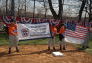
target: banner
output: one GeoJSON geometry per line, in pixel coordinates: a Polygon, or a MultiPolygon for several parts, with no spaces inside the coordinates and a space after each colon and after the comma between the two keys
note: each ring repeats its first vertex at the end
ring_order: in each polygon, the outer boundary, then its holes
{"type": "Polygon", "coordinates": [[[67,42],[79,44],[85,43],[83,42],[88,38],[88,34],[89,32],[87,27],[85,27],[72,23],[68,22],[66,25],[67,28],[65,32],[65,38],[67,39],[65,39],[67,42]]]}
{"type": "Polygon", "coordinates": [[[34,39],[43,38],[47,38],[51,37],[51,35],[49,27],[49,23],[41,23],[37,24],[18,24],[18,39],[21,40],[25,40],[34,39]]]}
{"type": "Polygon", "coordinates": [[[65,36],[65,42],[77,44],[83,44],[84,42],[84,40],[82,39],[72,37],[68,36],[65,36]]]}

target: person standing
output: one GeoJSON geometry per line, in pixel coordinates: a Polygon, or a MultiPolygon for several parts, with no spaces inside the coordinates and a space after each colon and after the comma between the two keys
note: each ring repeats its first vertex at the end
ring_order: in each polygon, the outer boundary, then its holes
{"type": "Polygon", "coordinates": [[[19,42],[18,38],[17,34],[18,36],[17,28],[17,24],[16,23],[12,18],[10,22],[12,24],[10,24],[8,29],[9,33],[9,53],[8,51],[9,55],[11,53],[11,49],[12,47],[16,47],[16,52],[19,52],[18,45],[18,40],[19,42]]]}
{"type": "Polygon", "coordinates": [[[65,49],[66,45],[64,40],[65,36],[64,38],[64,33],[66,29],[66,27],[61,21],[57,27],[57,31],[59,36],[60,44],[60,50],[62,50],[62,47],[64,51],[66,48],[65,49]]]}
{"type": "Polygon", "coordinates": [[[51,24],[53,25],[50,25],[51,33],[52,33],[52,37],[49,39],[48,44],[48,50],[52,49],[51,48],[52,45],[53,49],[54,51],[55,49],[55,41],[56,37],[55,37],[57,33],[57,27],[56,29],[55,24],[51,24]]]}

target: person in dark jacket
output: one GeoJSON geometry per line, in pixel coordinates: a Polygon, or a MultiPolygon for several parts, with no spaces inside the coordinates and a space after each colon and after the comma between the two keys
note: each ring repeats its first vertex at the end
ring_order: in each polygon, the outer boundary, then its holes
{"type": "Polygon", "coordinates": [[[58,36],[59,34],[60,46],[60,50],[63,50],[61,49],[65,50],[66,48],[65,47],[66,45],[64,40],[65,36],[64,38],[64,33],[66,29],[66,26],[61,22],[60,22],[57,28],[58,36]]]}

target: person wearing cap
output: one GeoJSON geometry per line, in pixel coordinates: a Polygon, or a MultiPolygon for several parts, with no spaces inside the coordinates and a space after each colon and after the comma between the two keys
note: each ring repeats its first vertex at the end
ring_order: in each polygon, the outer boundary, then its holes
{"type": "Polygon", "coordinates": [[[60,51],[63,47],[63,50],[65,50],[65,47],[66,45],[64,40],[65,36],[64,38],[64,33],[66,29],[66,27],[61,21],[57,27],[57,31],[59,36],[60,44],[60,51]]]}
{"type": "Polygon", "coordinates": [[[12,18],[10,22],[12,24],[10,24],[8,29],[9,33],[9,53],[8,51],[9,55],[11,52],[11,48],[14,47],[16,48],[16,52],[19,52],[18,45],[18,41],[19,41],[17,36],[18,34],[17,30],[17,26],[16,21],[15,23],[13,19],[12,18]]]}
{"type": "Polygon", "coordinates": [[[48,44],[48,50],[52,49],[51,48],[52,45],[53,49],[54,51],[55,49],[55,41],[56,37],[55,37],[57,33],[57,27],[56,29],[55,24],[51,24],[53,25],[50,25],[51,32],[52,34],[52,38],[49,39],[48,44]]]}

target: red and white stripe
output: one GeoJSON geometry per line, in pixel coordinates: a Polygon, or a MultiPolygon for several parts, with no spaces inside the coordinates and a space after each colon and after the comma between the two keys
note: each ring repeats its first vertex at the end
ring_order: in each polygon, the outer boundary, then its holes
{"type": "Polygon", "coordinates": [[[65,36],[67,36],[75,38],[83,39],[87,38],[88,32],[88,28],[77,25],[76,26],[76,30],[74,31],[66,29],[65,36]]]}

